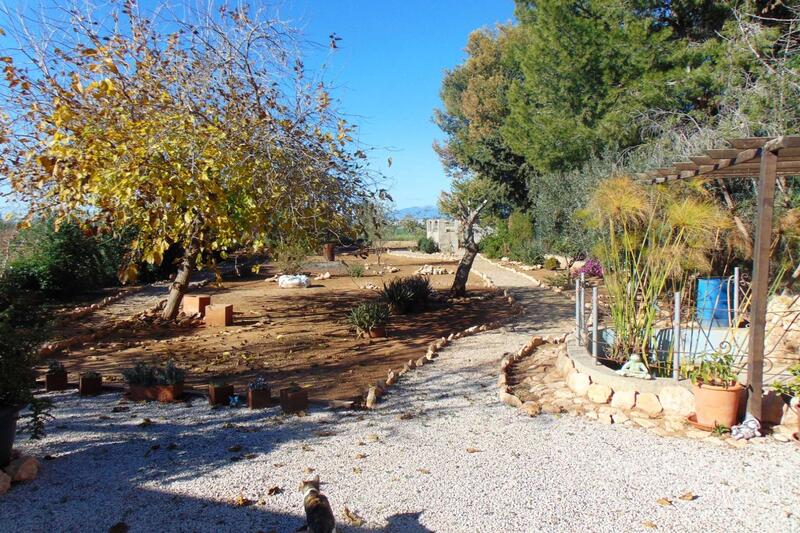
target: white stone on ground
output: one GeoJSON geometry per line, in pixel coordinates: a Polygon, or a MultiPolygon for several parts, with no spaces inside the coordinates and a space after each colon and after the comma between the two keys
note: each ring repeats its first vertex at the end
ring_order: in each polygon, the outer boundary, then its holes
{"type": "MultiPolygon", "coordinates": [[[[50,453],[54,460],[43,460],[38,480],[14,486],[0,501],[0,531],[104,531],[121,520],[134,532],[165,531],[293,531],[304,523],[299,480],[318,473],[343,531],[443,532],[510,531],[644,531],[654,524],[660,531],[725,530],[800,531],[797,497],[800,492],[800,454],[793,445],[771,442],[734,449],[704,441],[660,437],[643,430],[603,424],[578,417],[541,415],[533,418],[498,401],[496,381],[500,357],[523,346],[534,326],[525,319],[519,325],[454,341],[433,363],[405,375],[372,412],[338,412],[314,410],[306,417],[283,417],[274,408],[259,412],[228,408],[214,409],[197,400],[193,405],[131,404],[130,411],[113,413],[119,394],[80,399],[74,392],[54,394],[56,420],[49,423],[50,436],[40,442],[22,441],[21,451],[41,457],[50,453]],[[342,509],[346,506],[367,521],[358,528],[347,524],[342,509]],[[239,508],[231,502],[240,495],[257,503],[239,508]],[[697,497],[692,502],[678,499],[690,490],[697,497]],[[267,491],[276,485],[284,491],[271,497],[267,491]],[[139,426],[145,416],[154,424],[139,426]],[[663,497],[674,505],[658,504],[663,497]]],[[[543,330],[560,327],[555,320],[543,330]]],[[[526,307],[538,296],[531,292],[526,307]]]]}

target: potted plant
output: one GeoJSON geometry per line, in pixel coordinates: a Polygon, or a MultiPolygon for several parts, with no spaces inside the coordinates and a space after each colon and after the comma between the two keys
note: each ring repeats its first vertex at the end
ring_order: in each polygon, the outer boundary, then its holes
{"type": "Polygon", "coordinates": [[[248,396],[247,394],[248,406],[251,409],[259,409],[268,407],[271,402],[271,392],[270,387],[266,380],[262,376],[258,376],[256,379],[248,384],[248,396]]]}
{"type": "Polygon", "coordinates": [[[743,387],[738,383],[737,374],[734,368],[732,355],[715,353],[702,360],[699,364],[687,372],[694,385],[694,390],[696,413],[696,422],[703,426],[710,427],[723,426],[729,428],[736,424],[739,403],[743,387]]]}
{"type": "Polygon", "coordinates": [[[62,363],[56,360],[50,360],[48,363],[48,369],[45,375],[45,384],[47,392],[58,391],[62,391],[68,389],[68,377],[67,372],[62,363]]]}
{"type": "Polygon", "coordinates": [[[389,309],[388,305],[382,302],[367,302],[359,305],[353,309],[348,317],[350,324],[354,326],[359,334],[367,335],[371,338],[386,337],[386,326],[388,322],[389,314],[389,309]]]}
{"type": "MultiPolygon", "coordinates": [[[[800,430],[800,363],[798,363],[789,368],[789,372],[792,377],[789,381],[773,384],[773,389],[782,396],[789,409],[794,409],[798,417],[798,430],[800,430]]],[[[796,443],[800,446],[800,431],[792,434],[796,443]]]]}
{"type": "Polygon", "coordinates": [[[102,376],[98,372],[92,371],[81,372],[79,379],[79,394],[83,396],[91,396],[100,394],[102,389],[102,376]]]}
{"type": "Polygon", "coordinates": [[[212,381],[209,385],[209,405],[225,405],[229,403],[230,397],[234,395],[234,386],[222,381],[212,381]]]}
{"type": "Polygon", "coordinates": [[[127,396],[132,400],[138,401],[149,400],[164,402],[170,402],[182,398],[185,372],[176,366],[170,359],[164,367],[152,366],[139,361],[133,368],[127,369],[122,372],[123,378],[128,386],[127,396]]]}

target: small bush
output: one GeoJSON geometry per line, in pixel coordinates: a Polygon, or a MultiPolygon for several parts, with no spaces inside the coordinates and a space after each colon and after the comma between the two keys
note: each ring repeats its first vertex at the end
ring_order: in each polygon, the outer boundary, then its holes
{"type": "Polygon", "coordinates": [[[170,359],[164,367],[154,366],[149,365],[143,362],[138,362],[131,368],[122,370],[122,375],[125,382],[130,385],[154,386],[155,385],[173,385],[184,382],[185,376],[185,371],[176,366],[170,359]]]}
{"type": "Polygon", "coordinates": [[[439,248],[436,242],[426,237],[423,237],[418,240],[417,246],[418,250],[424,253],[429,254],[439,252],[439,248]]]}
{"type": "Polygon", "coordinates": [[[359,278],[363,277],[364,273],[364,267],[361,265],[347,265],[349,276],[355,278],[359,278]]]}
{"type": "Polygon", "coordinates": [[[558,274],[548,279],[546,282],[549,286],[564,289],[569,289],[573,287],[572,279],[569,273],[565,271],[558,274]]]}
{"type": "Polygon", "coordinates": [[[554,257],[550,257],[546,258],[543,264],[543,268],[549,270],[558,270],[560,266],[560,264],[558,260],[554,257]]]}
{"type": "Polygon", "coordinates": [[[305,262],[309,251],[303,246],[296,244],[291,245],[284,245],[277,247],[274,253],[274,258],[279,271],[288,275],[296,275],[302,273],[305,262]]]}
{"type": "Polygon", "coordinates": [[[541,264],[545,261],[543,249],[539,243],[535,241],[530,241],[513,248],[509,255],[511,259],[523,262],[530,265],[537,264],[541,264]]]}
{"type": "Polygon", "coordinates": [[[384,284],[382,295],[393,311],[402,314],[421,311],[427,308],[432,291],[429,278],[421,276],[412,276],[410,277],[393,279],[388,285],[384,284]]]}
{"type": "Polygon", "coordinates": [[[361,333],[367,333],[371,330],[377,327],[384,326],[388,323],[389,315],[389,308],[385,302],[367,302],[359,305],[352,310],[348,317],[349,323],[355,327],[361,333]]]}
{"type": "Polygon", "coordinates": [[[578,276],[582,273],[588,277],[603,277],[603,270],[602,266],[598,260],[594,259],[588,259],[583,266],[579,269],[575,271],[574,276],[578,276]]]}

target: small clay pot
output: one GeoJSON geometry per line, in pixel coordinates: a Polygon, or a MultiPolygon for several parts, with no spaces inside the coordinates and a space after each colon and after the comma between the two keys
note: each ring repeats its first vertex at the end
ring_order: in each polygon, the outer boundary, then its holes
{"type": "Polygon", "coordinates": [[[224,385],[209,385],[209,405],[228,405],[230,397],[234,395],[234,389],[233,385],[226,384],[224,385]]]}
{"type": "Polygon", "coordinates": [[[249,409],[262,409],[270,406],[271,402],[271,392],[269,389],[255,390],[248,389],[247,399],[249,409]]]}
{"type": "Polygon", "coordinates": [[[712,427],[719,425],[731,428],[736,424],[739,403],[743,386],[738,383],[728,387],[717,386],[705,384],[695,384],[693,389],[695,400],[697,422],[702,425],[712,427]]]}
{"type": "Polygon", "coordinates": [[[386,326],[377,326],[369,329],[368,336],[371,338],[382,338],[387,336],[386,330],[386,326]]]}
{"type": "Polygon", "coordinates": [[[66,370],[61,372],[49,373],[45,374],[45,384],[47,392],[58,391],[62,391],[68,389],[68,376],[66,370]]]}
{"type": "Polygon", "coordinates": [[[148,401],[171,402],[178,400],[182,397],[184,383],[178,383],[173,385],[156,385],[152,386],[130,385],[126,394],[129,399],[135,401],[148,401]]]}
{"type": "Polygon", "coordinates": [[[281,407],[284,413],[294,413],[307,410],[309,405],[308,394],[306,390],[301,388],[298,386],[291,386],[280,390],[280,401],[281,407]]]}
{"type": "Polygon", "coordinates": [[[102,376],[81,376],[79,380],[79,393],[83,396],[90,396],[99,395],[102,390],[102,376]]]}

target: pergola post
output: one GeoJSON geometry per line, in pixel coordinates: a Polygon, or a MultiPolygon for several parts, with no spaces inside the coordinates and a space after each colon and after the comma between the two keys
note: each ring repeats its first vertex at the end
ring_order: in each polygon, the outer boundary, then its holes
{"type": "Polygon", "coordinates": [[[749,392],[747,409],[749,414],[760,421],[762,420],[763,371],[767,301],[769,288],[769,267],[772,232],[772,225],[778,156],[772,151],[766,149],[762,151],[761,158],[757,200],[758,204],[757,219],[753,264],[753,275],[748,362],[747,372],[749,392]]]}

